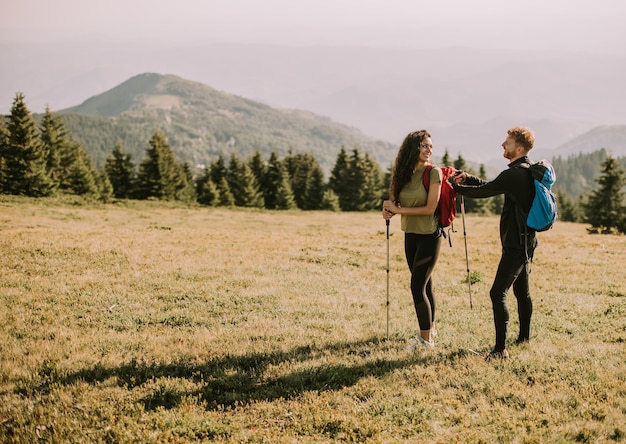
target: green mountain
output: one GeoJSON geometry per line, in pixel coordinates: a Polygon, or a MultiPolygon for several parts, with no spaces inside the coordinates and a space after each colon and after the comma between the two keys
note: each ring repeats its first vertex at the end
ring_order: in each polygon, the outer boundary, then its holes
{"type": "Polygon", "coordinates": [[[334,122],[328,118],[304,111],[276,109],[258,102],[218,91],[206,85],[175,76],[146,73],[134,77],[112,89],[89,99],[77,106],[59,111],[68,129],[85,147],[97,166],[101,166],[117,143],[122,145],[123,150],[131,154],[134,162],[138,163],[144,156],[149,140],[157,129],[165,134],[172,149],[179,159],[193,165],[206,164],[221,154],[228,160],[233,152],[245,161],[258,149],[266,159],[275,151],[280,158],[291,150],[295,153],[307,152],[314,155],[328,174],[342,145],[348,150],[357,146],[362,153],[368,153],[385,168],[390,165],[398,147],[368,137],[356,129],[334,122]]]}

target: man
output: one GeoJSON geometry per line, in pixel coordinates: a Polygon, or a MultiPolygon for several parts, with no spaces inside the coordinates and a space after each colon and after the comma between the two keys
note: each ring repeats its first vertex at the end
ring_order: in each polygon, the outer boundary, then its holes
{"type": "Polygon", "coordinates": [[[535,231],[526,226],[526,216],[530,209],[535,193],[532,177],[528,169],[520,166],[525,163],[530,164],[528,154],[534,143],[534,134],[530,129],[522,127],[513,127],[508,130],[506,139],[502,144],[504,157],[510,161],[508,169],[501,172],[494,180],[489,182],[462,172],[449,180],[458,194],[473,198],[485,198],[501,194],[505,195],[500,222],[500,235],[502,247],[502,254],[490,293],[492,303],[496,336],[495,347],[486,357],[486,361],[497,358],[506,359],[509,355],[506,346],[506,338],[509,319],[509,313],[505,296],[512,285],[517,302],[519,315],[520,331],[516,343],[520,344],[528,342],[530,337],[530,324],[532,313],[532,304],[529,288],[529,267],[537,242],[535,231]]]}

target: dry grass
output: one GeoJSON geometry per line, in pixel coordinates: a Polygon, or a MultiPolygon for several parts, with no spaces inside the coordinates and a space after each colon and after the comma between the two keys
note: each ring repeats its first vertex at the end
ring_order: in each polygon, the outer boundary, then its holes
{"type": "MultiPolygon", "coordinates": [[[[134,202],[97,207],[79,203],[2,197],[0,201],[0,337],[0,438],[5,442],[185,442],[217,440],[231,442],[626,442],[626,374],[624,344],[626,337],[626,236],[588,236],[583,225],[562,223],[542,235],[531,278],[535,309],[531,346],[510,347],[511,360],[488,364],[470,351],[486,352],[493,343],[493,325],[488,292],[499,255],[496,218],[467,218],[473,306],[470,311],[462,232],[453,235],[453,248],[444,247],[435,278],[439,310],[437,348],[430,352],[407,353],[406,341],[417,332],[398,220],[391,223],[390,340],[386,341],[386,242],[384,222],[378,213],[279,212],[170,207],[158,203],[134,202]]],[[[511,338],[517,334],[515,298],[510,294],[511,338]]]]}

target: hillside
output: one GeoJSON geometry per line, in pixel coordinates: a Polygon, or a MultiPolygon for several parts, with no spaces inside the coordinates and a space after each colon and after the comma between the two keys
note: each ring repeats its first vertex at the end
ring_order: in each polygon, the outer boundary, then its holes
{"type": "Polygon", "coordinates": [[[355,147],[369,154],[383,165],[388,165],[396,150],[395,146],[366,136],[357,129],[336,123],[328,118],[304,111],[276,109],[262,103],[218,91],[206,85],[175,76],[146,73],[131,78],[125,82],[76,106],[59,111],[71,133],[83,143],[97,165],[101,165],[116,143],[120,142],[124,150],[131,153],[135,162],[142,158],[151,136],[157,128],[166,135],[174,152],[183,160],[193,165],[205,164],[222,154],[228,158],[232,152],[246,160],[258,149],[266,158],[274,151],[281,157],[289,151],[313,153],[327,173],[335,162],[337,154],[342,146],[349,150],[355,147]]]}
{"type": "Polygon", "coordinates": [[[626,125],[604,125],[593,128],[589,131],[584,133],[561,145],[554,150],[554,155],[566,157],[573,154],[584,153],[588,153],[603,148],[614,157],[626,156],[626,125]]]}
{"type": "Polygon", "coordinates": [[[565,193],[568,197],[574,200],[581,198],[585,199],[591,191],[597,189],[599,185],[597,181],[602,175],[603,164],[609,155],[615,158],[621,166],[622,170],[626,171],[626,156],[617,156],[604,148],[590,153],[582,152],[561,156],[557,156],[552,159],[553,165],[557,174],[557,179],[553,190],[565,193]]]}

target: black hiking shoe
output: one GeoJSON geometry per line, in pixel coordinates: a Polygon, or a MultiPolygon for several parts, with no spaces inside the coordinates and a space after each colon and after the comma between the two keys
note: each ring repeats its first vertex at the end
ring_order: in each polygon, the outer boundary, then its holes
{"type": "Polygon", "coordinates": [[[497,359],[504,360],[509,358],[508,350],[504,349],[499,351],[495,350],[492,351],[485,356],[485,361],[489,362],[489,361],[497,359]]]}

